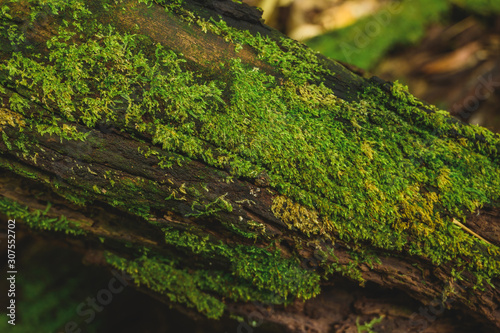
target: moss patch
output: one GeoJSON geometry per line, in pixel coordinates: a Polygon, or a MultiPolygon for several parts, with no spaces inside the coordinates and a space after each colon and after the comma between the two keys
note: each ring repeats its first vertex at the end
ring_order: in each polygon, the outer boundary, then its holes
{"type": "Polygon", "coordinates": [[[53,217],[49,215],[51,204],[49,203],[45,210],[32,209],[31,210],[27,207],[7,198],[2,196],[0,199],[0,208],[3,214],[7,215],[10,218],[19,220],[26,224],[30,227],[36,229],[56,231],[62,231],[68,234],[76,236],[79,235],[85,235],[85,232],[78,227],[78,222],[69,220],[64,216],[53,217]]]}
{"type": "MultiPolygon", "coordinates": [[[[350,101],[339,98],[325,78],[333,75],[308,49],[298,43],[282,39],[250,34],[213,19],[205,20],[182,7],[176,8],[195,28],[219,35],[229,43],[253,47],[258,57],[278,70],[273,75],[234,58],[223,64],[226,76],[218,77],[207,74],[178,54],[145,36],[120,32],[91,18],[86,3],[58,8],[60,2],[45,2],[58,13],[55,36],[43,42],[42,54],[26,52],[26,41],[14,32],[6,33],[14,23],[8,20],[0,21],[4,38],[24,51],[10,53],[8,59],[0,64],[0,82],[4,114],[18,113],[24,121],[23,131],[49,135],[56,139],[93,144],[87,131],[78,131],[74,124],[82,124],[90,130],[102,123],[111,124],[128,135],[139,135],[156,148],[141,151],[145,157],[154,157],[163,169],[197,160],[212,168],[227,170],[235,179],[252,180],[266,174],[265,184],[275,195],[272,206],[273,213],[292,229],[307,235],[318,235],[383,251],[396,251],[429,259],[435,264],[452,264],[457,271],[468,270],[475,275],[478,285],[500,275],[499,250],[457,227],[453,220],[463,221],[467,215],[485,205],[498,207],[500,194],[499,137],[485,129],[458,123],[445,112],[426,106],[409,94],[403,85],[369,83],[350,101]]],[[[166,295],[172,300],[192,306],[211,317],[219,317],[223,310],[222,294],[234,300],[260,299],[272,302],[287,302],[295,297],[309,298],[319,293],[319,275],[298,265],[296,252],[287,260],[281,251],[256,246],[236,247],[202,238],[193,233],[164,229],[166,243],[194,254],[207,257],[222,257],[233,274],[217,273],[213,276],[199,268],[193,276],[175,259],[159,256],[137,255],[135,259],[109,257],[110,263],[134,276],[137,282],[166,295]]],[[[89,196],[148,218],[152,208],[164,209],[163,202],[152,200],[162,193],[167,200],[186,201],[185,215],[221,218],[233,209],[233,203],[222,194],[208,194],[202,189],[181,185],[166,187],[140,177],[130,178],[109,174],[84,191],[89,196]],[[147,200],[128,207],[124,198],[137,198],[143,191],[152,194],[147,200]]],[[[28,158],[40,147],[21,135],[15,139],[2,135],[5,146],[20,157],[28,158]]],[[[365,259],[354,254],[348,275],[359,280],[357,265],[365,259]]],[[[5,200],[5,208],[32,219],[30,213],[5,200]]],[[[40,9],[33,5],[31,13],[35,23],[40,9]]],[[[12,130],[12,121],[5,121],[4,126],[12,130]]],[[[331,271],[342,271],[332,265],[331,271]]]]}
{"type": "Polygon", "coordinates": [[[319,294],[319,274],[303,269],[294,259],[284,259],[278,250],[271,251],[263,248],[242,245],[230,246],[218,241],[211,241],[208,236],[202,238],[191,232],[182,232],[169,228],[163,228],[166,244],[173,246],[178,250],[183,250],[190,256],[200,257],[205,262],[214,260],[215,267],[209,270],[199,269],[195,267],[187,268],[175,259],[168,259],[164,257],[151,254],[145,254],[138,258],[130,260],[109,254],[106,260],[113,266],[130,274],[137,284],[146,286],[151,289],[167,296],[171,301],[183,303],[196,309],[210,318],[220,318],[226,306],[220,299],[225,297],[234,301],[256,301],[275,304],[288,304],[296,298],[307,299],[319,294]],[[227,268],[218,269],[222,265],[227,268]],[[225,262],[221,263],[222,258],[225,262]]]}

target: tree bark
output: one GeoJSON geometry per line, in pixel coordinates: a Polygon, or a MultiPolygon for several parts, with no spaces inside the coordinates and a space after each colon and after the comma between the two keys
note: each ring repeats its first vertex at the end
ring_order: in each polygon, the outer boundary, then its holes
{"type": "Polygon", "coordinates": [[[404,319],[406,329],[418,331],[436,324],[445,307],[469,314],[492,330],[500,329],[499,288],[500,201],[499,136],[483,128],[465,125],[410,95],[401,84],[364,78],[332,60],[327,59],[261,23],[258,10],[228,1],[195,2],[75,0],[62,4],[58,1],[2,1],[0,56],[0,130],[0,211],[4,220],[14,219],[33,230],[44,230],[46,237],[64,237],[79,240],[72,245],[88,248],[87,261],[126,271],[138,287],[163,301],[215,319],[230,314],[243,318],[239,328],[249,331],[257,313],[263,321],[281,324],[291,331],[312,332],[349,331],[335,306],[339,301],[332,285],[357,283],[382,290],[399,290],[423,304],[424,312],[397,313],[390,305],[399,304],[400,294],[393,299],[369,298],[377,311],[362,302],[353,313],[383,315],[386,331],[401,331],[401,326],[387,324],[404,319]]]}

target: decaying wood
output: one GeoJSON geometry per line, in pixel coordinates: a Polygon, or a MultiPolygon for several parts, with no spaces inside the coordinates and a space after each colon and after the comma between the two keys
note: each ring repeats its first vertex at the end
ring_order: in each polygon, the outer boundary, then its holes
{"type": "MultiPolygon", "coordinates": [[[[274,174],[263,172],[255,176],[239,175],[232,165],[214,166],[199,156],[191,156],[181,148],[171,149],[163,147],[153,134],[126,122],[121,118],[100,120],[92,126],[66,115],[58,103],[43,94],[39,85],[31,86],[18,74],[4,67],[0,70],[1,128],[6,137],[0,143],[0,189],[4,218],[14,218],[34,229],[45,229],[45,234],[61,238],[61,229],[90,249],[87,260],[110,267],[109,253],[131,261],[142,257],[144,247],[157,258],[176,261],[177,272],[229,273],[236,289],[243,286],[259,293],[281,294],[266,283],[267,275],[258,276],[252,281],[233,267],[237,265],[221,253],[222,244],[231,250],[243,245],[246,256],[250,251],[278,252],[281,258],[297,263],[297,277],[334,270],[317,282],[323,292],[314,298],[309,286],[275,304],[268,304],[252,299],[239,299],[228,291],[209,291],[200,295],[212,296],[224,304],[224,313],[242,316],[246,329],[257,312],[264,321],[280,324],[292,331],[309,332],[352,331],[356,313],[364,315],[377,314],[385,316],[385,331],[398,332],[404,326],[415,330],[442,324],[439,317],[447,307],[469,315],[492,330],[500,328],[500,303],[498,275],[478,288],[476,276],[461,266],[460,279],[456,278],[456,267],[444,260],[440,265],[427,257],[375,246],[369,240],[351,241],[328,224],[318,208],[298,204],[299,199],[293,197],[281,208],[299,211],[301,218],[280,216],[275,207],[278,198],[285,196],[274,182],[274,174]],[[360,297],[346,302],[356,309],[340,319],[336,305],[342,292],[335,284],[355,289],[353,279],[367,284],[367,290],[402,291],[394,297],[376,301],[377,296],[360,297]],[[35,125],[44,121],[57,114],[57,127],[86,135],[84,140],[63,138],[61,133],[43,133],[35,125]],[[390,304],[399,304],[403,293],[424,305],[414,304],[414,308],[434,309],[430,318],[418,313],[398,313],[390,304]],[[167,229],[204,240],[198,244],[176,244],[165,242],[167,229]],[[20,96],[28,105],[24,111],[13,107],[13,96],[20,96]],[[182,155],[184,160],[164,168],[159,164],[159,156],[176,161],[182,155]],[[49,222],[62,217],[71,222],[55,230],[49,222]],[[366,248],[377,260],[358,260],[356,256],[366,248]],[[304,230],[298,222],[319,224],[318,229],[304,230]],[[202,189],[207,192],[199,195],[193,189],[202,189]],[[142,206],[147,207],[144,212],[136,209],[142,206]]],[[[114,26],[119,33],[130,31],[185,57],[187,67],[202,80],[220,77],[230,83],[231,59],[240,59],[242,64],[255,68],[275,78],[278,87],[286,87],[292,80],[279,65],[269,63],[251,43],[227,39],[228,35],[218,34],[197,23],[201,18],[207,22],[221,15],[228,25],[270,38],[280,44],[282,35],[260,23],[255,11],[231,2],[185,3],[181,9],[170,8],[169,13],[159,3],[141,4],[133,0],[122,1],[110,6],[109,11],[97,10],[104,2],[95,0],[89,5],[96,20],[114,26]],[[195,13],[191,22],[186,21],[187,13],[195,13]]],[[[49,63],[47,41],[58,33],[62,20],[72,21],[67,8],[55,13],[47,8],[30,22],[29,13],[33,3],[0,1],[0,6],[10,6],[10,17],[3,18],[3,26],[16,25],[27,40],[13,45],[4,33],[0,58],[5,65],[19,51],[25,55],[30,45],[49,63]]],[[[361,101],[359,93],[368,87],[385,91],[389,101],[396,101],[391,84],[378,79],[366,80],[333,61],[314,54],[316,64],[326,70],[296,88],[297,94],[309,98],[300,88],[323,85],[333,93],[340,103],[361,101]]],[[[500,242],[498,198],[488,198],[489,202],[474,212],[469,212],[466,219],[471,242],[489,260],[498,261],[498,246],[500,242]]],[[[490,151],[469,149],[467,158],[482,157],[492,162],[498,172],[498,136],[493,136],[483,143],[490,151]]],[[[168,290],[159,293],[142,281],[140,288],[165,302],[173,302],[168,290]]],[[[82,33],[82,37],[71,37],[76,46],[94,37],[82,33]]],[[[416,103],[418,108],[432,115],[435,111],[431,107],[416,103]]],[[[121,116],[125,111],[119,106],[109,106],[121,116]]],[[[214,142],[203,142],[207,149],[217,148],[214,142]]],[[[193,301],[186,304],[190,311],[199,304],[193,301]]],[[[103,92],[92,91],[86,95],[94,98],[103,92]]],[[[152,116],[144,114],[142,120],[152,123],[152,116]]],[[[264,258],[251,258],[270,267],[264,258]]],[[[444,325],[450,330],[461,329],[449,323],[444,325]]],[[[367,157],[373,159],[370,148],[365,148],[367,157]]],[[[187,306],[181,299],[176,306],[187,306]]],[[[482,141],[479,135],[470,140],[482,141]]],[[[144,53],[153,60],[154,54],[144,53]]],[[[81,97],[75,93],[74,101],[81,97]]],[[[63,82],[66,74],[60,73],[63,82]]]]}

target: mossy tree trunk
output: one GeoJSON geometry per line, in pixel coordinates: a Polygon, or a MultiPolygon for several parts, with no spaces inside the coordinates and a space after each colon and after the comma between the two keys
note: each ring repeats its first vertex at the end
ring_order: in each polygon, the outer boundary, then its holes
{"type": "MultiPolygon", "coordinates": [[[[460,124],[447,114],[412,97],[401,84],[365,78],[287,38],[259,21],[259,11],[230,1],[182,2],[125,0],[0,1],[0,129],[0,212],[6,217],[59,238],[62,232],[88,246],[93,260],[127,272],[141,288],[159,298],[213,318],[229,313],[244,318],[241,328],[249,329],[250,316],[259,308],[267,321],[283,324],[291,330],[327,332],[339,319],[324,309],[337,301],[320,294],[329,284],[345,280],[375,284],[385,290],[398,289],[435,310],[429,317],[418,313],[406,316],[407,326],[432,325],[438,306],[465,311],[495,329],[500,328],[499,266],[500,222],[500,137],[484,129],[460,124]]],[[[389,310],[378,311],[388,317],[398,317],[389,310]]]]}

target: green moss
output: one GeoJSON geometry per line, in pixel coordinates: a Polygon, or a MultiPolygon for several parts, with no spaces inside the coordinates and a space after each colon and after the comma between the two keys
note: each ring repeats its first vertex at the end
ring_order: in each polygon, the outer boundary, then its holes
{"type": "Polygon", "coordinates": [[[127,260],[112,254],[108,253],[105,258],[110,264],[116,268],[126,272],[132,277],[137,285],[144,285],[149,289],[164,295],[168,297],[172,302],[181,303],[194,308],[201,313],[205,314],[209,318],[218,318],[222,316],[224,309],[224,303],[207,293],[200,290],[198,281],[190,272],[184,269],[175,269],[173,261],[163,258],[149,258],[145,255],[135,260],[127,260]]]}
{"type": "Polygon", "coordinates": [[[373,327],[378,324],[382,322],[382,320],[386,317],[383,314],[379,316],[381,317],[375,318],[374,318],[369,322],[364,323],[363,325],[359,324],[359,316],[356,320],[356,325],[358,333],[362,333],[365,332],[370,333],[374,333],[377,331],[372,330],[373,327]]]}
{"type": "Polygon", "coordinates": [[[0,197],[0,209],[5,215],[9,216],[9,218],[18,220],[24,223],[30,227],[36,229],[56,231],[63,231],[67,234],[74,235],[83,235],[87,234],[79,227],[78,221],[69,220],[64,216],[53,217],[49,214],[51,206],[49,202],[45,210],[32,209],[31,210],[27,207],[5,197],[0,197]]]}
{"type": "Polygon", "coordinates": [[[389,3],[373,15],[359,20],[353,25],[324,34],[307,41],[307,45],[329,57],[367,69],[371,68],[385,54],[392,48],[402,44],[415,43],[423,37],[426,28],[430,23],[438,21],[449,9],[449,0],[422,0],[416,1],[404,0],[389,3]]]}
{"type": "MultiPolygon", "coordinates": [[[[21,257],[16,258],[18,267],[22,267],[22,271],[16,277],[16,325],[10,325],[7,320],[0,321],[0,330],[4,332],[20,333],[45,332],[65,332],[67,322],[73,322],[86,332],[93,333],[103,330],[105,326],[106,316],[97,316],[90,326],[84,321],[89,318],[78,316],[77,309],[86,302],[87,297],[93,295],[102,288],[109,279],[100,268],[86,266],[82,268],[80,256],[70,252],[67,248],[53,248],[50,243],[35,242],[28,246],[24,245],[21,257]],[[57,265],[52,264],[57,257],[57,265]]],[[[7,310],[2,310],[2,315],[5,316],[7,310]]]]}
{"type": "Polygon", "coordinates": [[[275,216],[282,220],[290,229],[295,228],[308,235],[315,234],[321,234],[328,237],[329,233],[327,232],[331,231],[331,223],[326,219],[320,220],[317,211],[309,209],[283,196],[275,196],[271,209],[275,216]]]}
{"type": "Polygon", "coordinates": [[[246,238],[253,239],[257,239],[259,235],[258,233],[246,231],[246,229],[250,229],[246,226],[245,225],[242,229],[242,226],[234,223],[228,222],[222,224],[230,231],[239,236],[246,238]]]}
{"type": "Polygon", "coordinates": [[[195,200],[191,206],[193,213],[189,213],[185,216],[192,216],[196,217],[205,216],[209,216],[214,215],[221,211],[232,212],[232,205],[227,201],[223,198],[227,195],[227,193],[218,197],[213,201],[206,204],[201,203],[195,200]]]}
{"type": "Polygon", "coordinates": [[[319,291],[317,283],[319,276],[300,267],[294,260],[283,258],[279,250],[271,251],[267,249],[251,246],[247,246],[241,245],[231,246],[224,244],[219,241],[210,241],[208,237],[201,237],[189,232],[181,232],[168,228],[164,228],[165,238],[166,243],[174,246],[178,248],[183,248],[190,252],[201,255],[207,258],[211,258],[222,257],[227,259],[230,264],[232,274],[238,278],[249,281],[258,289],[272,292],[281,297],[283,301],[289,301],[296,297],[307,299],[317,294],[319,291]]]}
{"type": "MultiPolygon", "coordinates": [[[[34,169],[22,164],[11,161],[5,159],[0,157],[0,167],[9,170],[18,174],[25,178],[32,179],[45,182],[45,183],[49,183],[50,181],[49,177],[44,176],[43,174],[34,169]]],[[[8,147],[9,150],[12,149],[8,147]]]]}
{"type": "Polygon", "coordinates": [[[12,147],[10,142],[9,139],[8,135],[4,132],[2,132],[2,139],[8,150],[12,150],[12,147]]]}
{"type": "Polygon", "coordinates": [[[208,237],[200,237],[190,232],[180,232],[171,228],[164,228],[166,244],[173,246],[177,249],[186,251],[190,256],[200,256],[209,261],[225,259],[228,269],[220,270],[214,268],[209,271],[195,267],[187,268],[176,260],[153,255],[145,255],[129,260],[109,254],[106,260],[113,266],[130,274],[137,284],[146,286],[150,289],[167,296],[174,302],[179,302],[195,308],[211,318],[217,318],[221,316],[225,307],[221,299],[225,297],[235,301],[248,301],[252,300],[275,304],[290,303],[297,297],[307,299],[312,297],[319,293],[319,275],[302,268],[294,260],[284,259],[279,250],[271,251],[267,249],[238,245],[233,247],[222,243],[210,241],[208,237]]]}
{"type": "MultiPolygon", "coordinates": [[[[483,242],[455,225],[453,219],[461,221],[483,205],[498,207],[500,200],[499,136],[481,128],[459,124],[445,112],[424,105],[408,93],[405,87],[397,83],[383,87],[370,83],[351,101],[341,100],[321,77],[332,75],[315,57],[313,52],[294,42],[269,37],[249,34],[215,20],[203,21],[191,12],[192,23],[232,42],[254,48],[259,59],[276,67],[277,74],[273,75],[235,59],[227,61],[223,77],[208,76],[183,57],[144,36],[122,33],[89,19],[76,21],[85,25],[85,36],[77,25],[61,23],[57,35],[46,42],[48,54],[15,53],[0,65],[0,84],[14,88],[30,107],[15,99],[2,107],[23,116],[26,131],[44,131],[58,138],[88,142],[90,135],[75,131],[71,124],[78,122],[91,129],[101,122],[106,122],[127,133],[152,139],[140,149],[146,158],[156,155],[158,166],[167,170],[175,163],[183,165],[195,159],[214,169],[230,170],[229,183],[234,178],[250,180],[265,174],[270,192],[276,194],[271,209],[291,230],[364,246],[386,253],[394,251],[429,259],[436,265],[448,263],[458,270],[472,271],[478,285],[500,275],[499,248],[483,242]]],[[[188,279],[183,263],[161,257],[115,258],[110,262],[134,275],[138,282],[213,317],[221,316],[223,295],[239,300],[259,299],[279,303],[298,297],[307,299],[319,293],[319,274],[298,265],[295,252],[288,260],[280,251],[251,246],[231,246],[186,233],[165,229],[166,243],[207,258],[222,257],[233,275],[196,270],[196,275],[188,282],[194,291],[168,279],[177,276],[188,279]]],[[[151,212],[166,210],[186,200],[182,213],[224,221],[223,215],[235,207],[229,198],[186,185],[167,186],[139,177],[132,179],[108,173],[86,188],[78,188],[83,197],[100,200],[147,218],[151,212]]],[[[354,250],[350,265],[326,264],[322,269],[341,272],[360,282],[359,263],[369,260],[361,251],[354,250]]],[[[27,149],[32,157],[39,147],[19,140],[17,146],[10,136],[4,139],[17,153],[27,149]]],[[[63,17],[74,17],[69,6],[63,17]]]]}

